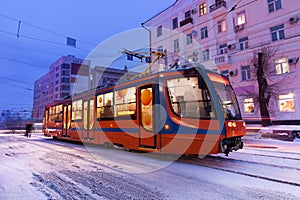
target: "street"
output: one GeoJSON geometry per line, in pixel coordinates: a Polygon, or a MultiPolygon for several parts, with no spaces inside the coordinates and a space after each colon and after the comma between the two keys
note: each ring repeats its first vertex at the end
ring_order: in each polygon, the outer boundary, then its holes
{"type": "Polygon", "coordinates": [[[44,138],[41,133],[34,133],[31,138],[27,138],[20,134],[0,134],[1,163],[0,172],[0,199],[141,199],[280,199],[300,199],[300,178],[299,174],[300,168],[300,143],[297,139],[293,142],[265,139],[254,136],[246,136],[243,140],[245,144],[244,149],[231,153],[227,158],[224,154],[212,155],[201,158],[193,156],[160,155],[136,152],[128,152],[123,149],[92,146],[53,140],[49,138],[44,138]]]}

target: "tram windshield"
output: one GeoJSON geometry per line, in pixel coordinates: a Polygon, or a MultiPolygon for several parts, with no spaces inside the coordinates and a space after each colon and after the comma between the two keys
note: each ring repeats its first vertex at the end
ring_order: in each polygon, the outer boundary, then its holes
{"type": "Polygon", "coordinates": [[[224,77],[220,75],[216,74],[208,74],[214,86],[215,90],[219,97],[220,105],[221,103],[224,113],[225,119],[233,120],[236,119],[241,119],[241,115],[237,100],[234,92],[228,80],[224,77]]]}
{"type": "Polygon", "coordinates": [[[181,77],[167,80],[167,85],[169,96],[170,102],[174,113],[179,116],[185,118],[200,118],[209,119],[215,117],[213,110],[214,110],[212,104],[211,98],[208,90],[206,85],[199,87],[198,77],[190,76],[192,77],[181,77]]]}

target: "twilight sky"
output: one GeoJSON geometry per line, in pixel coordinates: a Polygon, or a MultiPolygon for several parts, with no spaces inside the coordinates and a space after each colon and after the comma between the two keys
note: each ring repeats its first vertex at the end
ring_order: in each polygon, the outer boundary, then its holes
{"type": "MultiPolygon", "coordinates": [[[[122,33],[141,28],[141,24],[156,14],[173,4],[176,0],[128,0],[124,1],[118,0],[91,0],[87,1],[71,0],[45,0],[41,1],[37,0],[0,0],[0,67],[1,71],[0,76],[0,111],[7,108],[12,109],[24,108],[27,109],[32,107],[34,82],[48,71],[49,66],[60,57],[64,55],[73,55],[79,58],[86,58],[95,47],[107,40],[113,36],[122,33]],[[70,47],[66,46],[66,37],[71,37],[77,39],[77,48],[70,47]]],[[[102,46],[102,55],[107,55],[113,49],[106,46],[110,43],[105,43],[104,50],[102,46]],[[108,48],[106,52],[105,47],[108,48]]]]}

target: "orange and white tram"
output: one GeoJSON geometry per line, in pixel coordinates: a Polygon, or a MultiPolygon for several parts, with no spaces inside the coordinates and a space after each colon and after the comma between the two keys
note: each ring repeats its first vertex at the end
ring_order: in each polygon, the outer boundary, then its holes
{"type": "Polygon", "coordinates": [[[194,154],[199,155],[214,154],[222,152],[227,155],[230,151],[240,149],[244,146],[241,139],[246,133],[245,123],[242,119],[236,96],[227,78],[216,72],[197,66],[198,67],[183,68],[155,73],[105,88],[99,88],[81,93],[55,103],[46,108],[44,122],[44,135],[63,140],[80,141],[95,144],[111,144],[134,150],[163,153],[180,154],[194,154]]]}

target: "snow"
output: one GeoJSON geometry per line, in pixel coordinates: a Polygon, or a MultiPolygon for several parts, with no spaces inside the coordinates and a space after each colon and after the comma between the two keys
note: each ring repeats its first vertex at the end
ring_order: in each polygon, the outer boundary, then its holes
{"type": "Polygon", "coordinates": [[[300,177],[298,176],[300,168],[300,141],[290,142],[268,139],[260,139],[251,135],[244,137],[245,149],[235,152],[226,157],[222,154],[203,159],[183,158],[177,160],[179,156],[165,155],[155,155],[147,153],[128,152],[120,149],[113,149],[62,142],[44,138],[41,134],[35,133],[29,140],[20,134],[0,134],[0,162],[0,199],[109,199],[247,199],[300,199],[300,177]],[[290,182],[295,185],[288,184],[290,182]]]}

